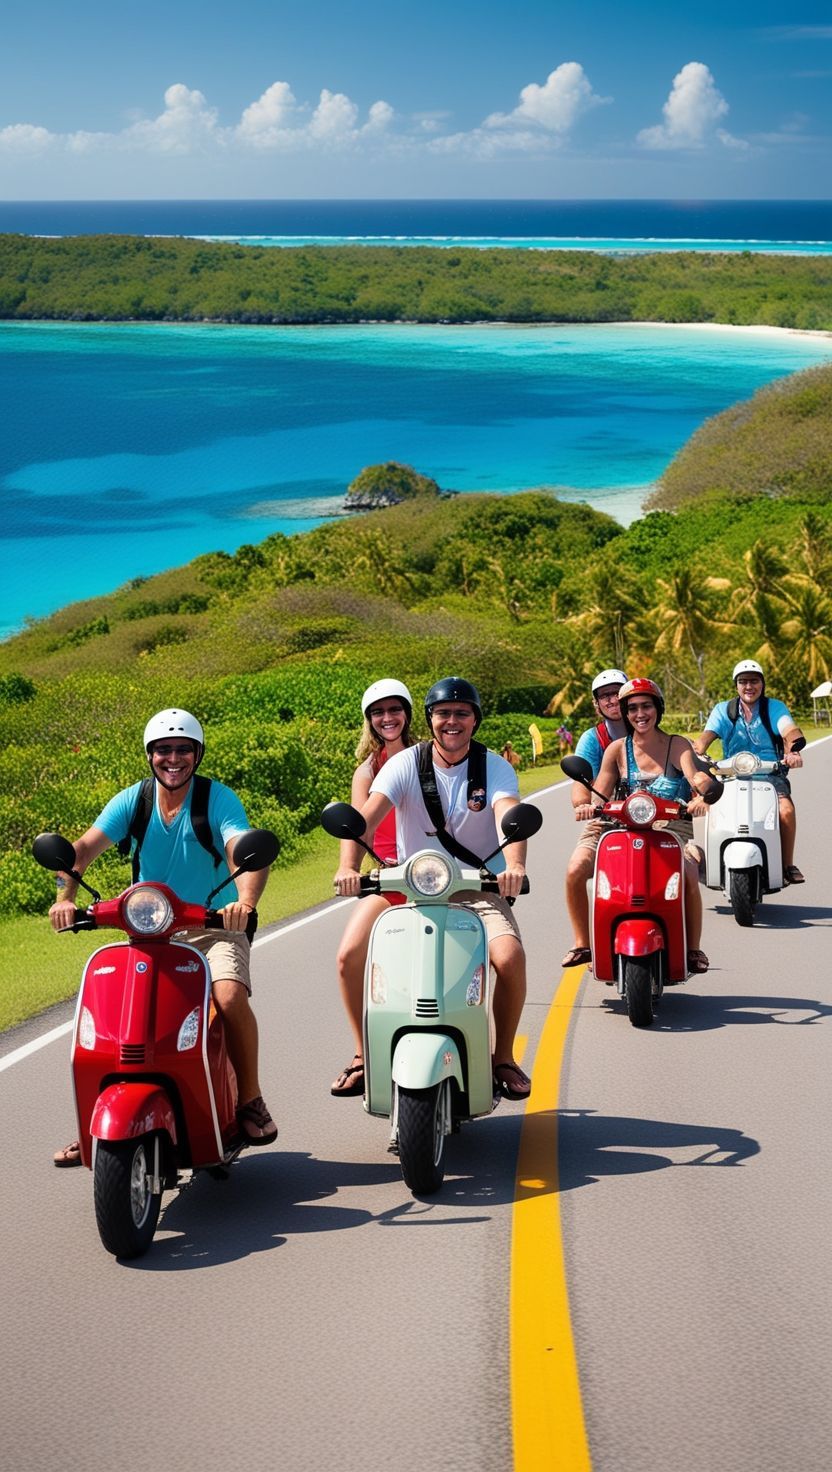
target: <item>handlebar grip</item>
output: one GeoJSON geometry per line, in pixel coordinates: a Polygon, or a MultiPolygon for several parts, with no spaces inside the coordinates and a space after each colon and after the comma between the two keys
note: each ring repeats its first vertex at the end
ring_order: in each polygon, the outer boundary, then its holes
{"type": "Polygon", "coordinates": [[[380,893],[380,886],[378,878],[368,874],[362,874],[360,877],[360,896],[364,897],[371,894],[376,894],[380,893]]]}
{"type": "Polygon", "coordinates": [[[211,909],[207,909],[205,913],[205,929],[224,929],[224,924],[221,912],[211,909]]]}
{"type": "MultiPolygon", "coordinates": [[[[481,882],[481,892],[492,893],[499,893],[499,886],[496,876],[489,878],[483,878],[481,882]]],[[[530,891],[529,877],[525,874],[521,882],[520,894],[528,894],[530,891]]],[[[508,903],[514,903],[510,899],[508,903]]]]}
{"type": "Polygon", "coordinates": [[[80,931],[97,929],[97,922],[95,917],[89,914],[87,910],[76,908],[74,921],[72,925],[63,929],[60,933],[77,933],[80,931]]]}

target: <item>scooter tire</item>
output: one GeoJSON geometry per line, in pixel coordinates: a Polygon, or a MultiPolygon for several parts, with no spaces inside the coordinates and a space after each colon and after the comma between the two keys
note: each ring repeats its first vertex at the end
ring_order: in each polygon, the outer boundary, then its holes
{"type": "Polygon", "coordinates": [[[444,1126],[443,1093],[449,1088],[446,1081],[430,1088],[417,1090],[399,1087],[397,1117],[399,1158],[405,1184],[415,1195],[431,1195],[440,1189],[444,1178],[444,1126]]]}
{"type": "Polygon", "coordinates": [[[624,960],[624,979],[628,1014],[630,1022],[634,1027],[645,1028],[652,1025],[654,1018],[653,995],[653,967],[650,959],[639,957],[629,957],[624,960]]]}
{"type": "Polygon", "coordinates": [[[161,1205],[161,1193],[155,1194],[148,1189],[147,1174],[152,1165],[153,1151],[153,1136],[146,1136],[130,1141],[98,1141],[93,1178],[93,1189],[96,1220],[101,1241],[107,1251],[119,1258],[128,1259],[142,1255],[150,1245],[156,1229],[161,1205]]]}
{"type": "Polygon", "coordinates": [[[735,870],[730,873],[729,890],[731,904],[735,920],[742,927],[752,927],[754,923],[755,895],[755,877],[750,870],[735,870]]]}

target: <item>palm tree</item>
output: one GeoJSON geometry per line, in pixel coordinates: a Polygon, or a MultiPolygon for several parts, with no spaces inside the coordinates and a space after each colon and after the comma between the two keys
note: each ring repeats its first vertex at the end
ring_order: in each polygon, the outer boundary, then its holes
{"type": "Polygon", "coordinates": [[[587,581],[587,605],[579,612],[568,616],[562,621],[585,636],[593,653],[600,661],[623,667],[626,659],[630,630],[639,612],[641,591],[634,575],[617,569],[612,575],[608,566],[592,568],[587,581]]]}
{"type": "Polygon", "coordinates": [[[832,536],[828,525],[817,512],[808,511],[798,526],[798,536],[795,546],[796,559],[805,570],[810,579],[824,587],[828,587],[832,581],[832,536]]]}
{"type": "Polygon", "coordinates": [[[804,589],[795,604],[793,614],[783,625],[783,633],[789,641],[789,655],[802,664],[811,688],[821,681],[829,679],[832,666],[832,600],[818,584],[813,583],[804,589]]]}
{"type": "Polygon", "coordinates": [[[725,592],[731,587],[728,579],[712,577],[705,578],[688,566],[676,570],[666,579],[657,579],[657,600],[640,627],[642,638],[647,646],[651,628],[653,633],[652,646],[658,654],[691,655],[698,673],[699,681],[698,695],[703,705],[706,700],[706,686],[704,670],[706,652],[713,644],[715,634],[725,632],[733,628],[732,620],[717,616],[716,594],[725,592]]]}

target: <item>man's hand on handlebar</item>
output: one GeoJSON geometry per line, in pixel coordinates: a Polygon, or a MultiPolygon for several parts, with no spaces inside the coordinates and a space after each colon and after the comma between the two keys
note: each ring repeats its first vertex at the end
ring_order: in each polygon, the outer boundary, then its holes
{"type": "Polygon", "coordinates": [[[688,817],[692,818],[705,816],[708,811],[708,805],[699,794],[694,793],[688,801],[686,805],[686,812],[688,817]]]}
{"type": "Polygon", "coordinates": [[[500,895],[505,898],[515,898],[520,895],[522,883],[526,873],[525,868],[522,864],[512,863],[496,876],[500,895]]]}
{"type": "Polygon", "coordinates": [[[580,822],[588,822],[597,816],[598,804],[590,802],[577,805],[574,809],[575,821],[580,822]]]}
{"type": "Polygon", "coordinates": [[[798,768],[803,766],[803,758],[800,751],[791,750],[790,752],[786,753],[783,758],[782,765],[788,768],[798,768]]]}
{"type": "Polygon", "coordinates": [[[76,905],[75,900],[62,899],[53,903],[49,911],[49,918],[53,930],[58,933],[72,928],[76,921],[76,905]]]}
{"type": "Polygon", "coordinates": [[[245,932],[249,924],[252,911],[252,906],[246,902],[237,900],[231,902],[222,908],[219,912],[222,916],[223,928],[229,931],[245,932]]]}
{"type": "Polygon", "coordinates": [[[337,895],[344,897],[358,896],[361,892],[360,882],[361,876],[358,870],[350,869],[339,869],[334,879],[334,887],[337,895]]]}

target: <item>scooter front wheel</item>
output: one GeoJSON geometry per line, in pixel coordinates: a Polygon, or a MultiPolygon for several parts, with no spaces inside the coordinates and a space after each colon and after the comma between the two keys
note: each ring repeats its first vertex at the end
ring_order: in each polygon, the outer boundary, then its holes
{"type": "Polygon", "coordinates": [[[624,960],[624,978],[628,1015],[632,1025],[636,1027],[647,1027],[651,1025],[654,1017],[653,998],[653,965],[650,959],[643,957],[629,957],[624,960]]]}
{"type": "Polygon", "coordinates": [[[754,912],[756,897],[755,877],[750,870],[734,870],[730,872],[729,892],[732,909],[737,924],[743,927],[752,927],[754,922],[754,912]]]}
{"type": "Polygon", "coordinates": [[[136,1258],[147,1250],[154,1235],[161,1207],[161,1193],[155,1194],[150,1191],[148,1175],[153,1163],[152,1136],[129,1141],[99,1141],[97,1145],[93,1180],[96,1221],[103,1246],[112,1254],[121,1258],[136,1258]]]}
{"type": "Polygon", "coordinates": [[[418,1195],[432,1194],[440,1188],[444,1177],[443,1161],[446,1129],[446,1115],[450,1108],[449,1080],[423,1090],[398,1087],[398,1109],[397,1113],[399,1158],[405,1183],[411,1191],[418,1195]]]}

